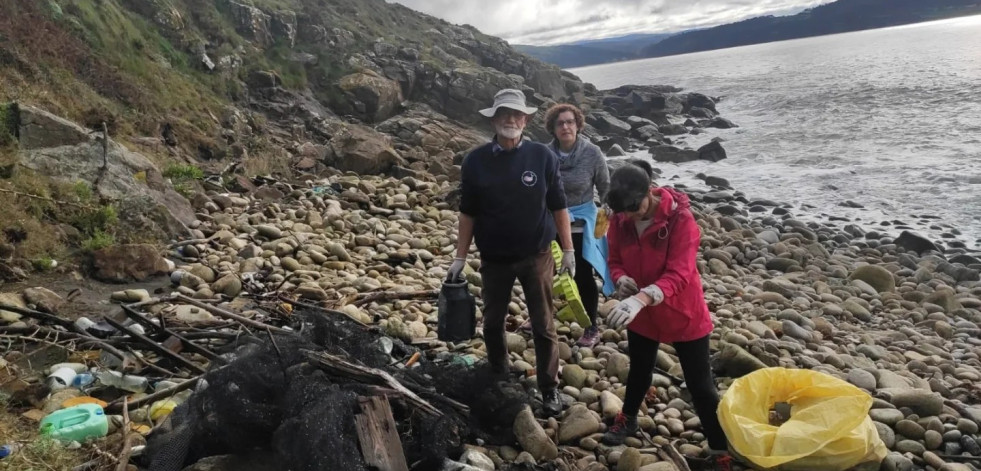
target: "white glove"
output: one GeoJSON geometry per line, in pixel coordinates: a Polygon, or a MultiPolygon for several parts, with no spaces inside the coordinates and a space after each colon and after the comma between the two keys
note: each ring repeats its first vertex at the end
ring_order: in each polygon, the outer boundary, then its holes
{"type": "Polygon", "coordinates": [[[621,276],[616,283],[616,289],[615,297],[619,299],[623,299],[638,293],[639,290],[635,280],[628,276],[621,276]]]}
{"type": "Polygon", "coordinates": [[[559,270],[559,274],[562,274],[564,272],[568,272],[570,276],[574,277],[575,275],[576,264],[575,261],[575,254],[574,250],[563,250],[563,253],[559,270]]]}
{"type": "Polygon", "coordinates": [[[447,277],[447,281],[457,281],[463,279],[463,273],[465,266],[466,262],[466,258],[455,257],[453,261],[448,269],[447,277]]]}
{"type": "Polygon", "coordinates": [[[661,288],[655,284],[652,284],[648,286],[641,289],[640,291],[646,295],[651,298],[652,302],[650,304],[651,306],[655,306],[661,303],[664,299],[664,294],[661,288]]]}
{"type": "Polygon", "coordinates": [[[630,323],[635,319],[637,314],[647,305],[636,296],[631,296],[617,304],[612,310],[607,318],[607,325],[614,329],[618,329],[630,323]]]}

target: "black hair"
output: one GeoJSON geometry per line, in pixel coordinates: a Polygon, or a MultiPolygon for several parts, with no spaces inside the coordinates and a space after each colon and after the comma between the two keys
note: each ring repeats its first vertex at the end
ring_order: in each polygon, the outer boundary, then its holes
{"type": "Polygon", "coordinates": [[[606,198],[607,205],[615,212],[623,212],[636,211],[643,200],[649,193],[653,171],[649,163],[641,161],[645,165],[639,165],[631,163],[615,170],[611,176],[610,189],[606,198]]]}
{"type": "Polygon", "coordinates": [[[632,165],[638,166],[642,169],[647,173],[650,180],[653,180],[654,176],[653,166],[648,161],[641,159],[629,159],[627,162],[632,165]]]}

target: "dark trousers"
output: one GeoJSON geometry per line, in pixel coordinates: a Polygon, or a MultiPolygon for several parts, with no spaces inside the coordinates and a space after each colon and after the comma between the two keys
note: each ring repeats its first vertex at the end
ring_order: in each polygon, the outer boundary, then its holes
{"type": "MultiPolygon", "coordinates": [[[[728,450],[727,440],[716,413],[720,399],[710,368],[709,351],[709,335],[692,341],[673,343],[682,367],[686,384],[691,394],[696,412],[701,422],[702,428],[711,449],[722,451],[728,450]]],[[[627,381],[623,412],[627,417],[635,417],[639,410],[640,405],[651,385],[659,343],[628,330],[628,342],[630,365],[627,381]]]]}
{"type": "Polygon", "coordinates": [[[480,270],[482,276],[483,320],[483,333],[489,362],[494,372],[503,373],[508,369],[505,323],[515,279],[521,283],[532,327],[536,358],[536,372],[539,388],[543,391],[553,390],[557,387],[559,363],[557,335],[553,319],[552,287],[555,265],[551,252],[547,251],[513,263],[501,263],[482,260],[480,270]]]}
{"type": "Polygon", "coordinates": [[[597,325],[596,320],[599,296],[599,292],[594,274],[594,270],[591,264],[583,258],[583,233],[573,233],[572,238],[575,251],[576,271],[574,279],[585,309],[588,316],[593,326],[597,325]]]}

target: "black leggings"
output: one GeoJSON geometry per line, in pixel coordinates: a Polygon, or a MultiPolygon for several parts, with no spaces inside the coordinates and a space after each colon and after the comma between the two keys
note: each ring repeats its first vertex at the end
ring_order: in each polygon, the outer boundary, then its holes
{"type": "Polygon", "coordinates": [[[576,272],[574,278],[576,284],[585,309],[593,326],[596,326],[596,321],[599,293],[592,265],[583,258],[583,233],[573,233],[572,238],[575,251],[576,272]]]}
{"type": "MultiPolygon", "coordinates": [[[[709,335],[692,341],[673,343],[682,367],[686,384],[691,394],[696,412],[701,422],[702,428],[711,449],[722,451],[728,450],[727,440],[716,413],[720,399],[710,368],[709,353],[709,335]]],[[[628,331],[628,342],[630,365],[627,381],[623,412],[627,417],[635,417],[639,410],[640,405],[651,385],[659,343],[632,331],[628,331]]]]}

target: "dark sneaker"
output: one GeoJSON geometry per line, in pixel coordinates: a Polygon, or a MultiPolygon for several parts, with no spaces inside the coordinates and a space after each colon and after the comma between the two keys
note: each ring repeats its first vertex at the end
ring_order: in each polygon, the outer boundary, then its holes
{"type": "Polygon", "coordinates": [[[616,417],[613,424],[602,437],[602,442],[607,445],[613,446],[623,444],[626,438],[634,436],[637,433],[638,425],[636,416],[629,418],[621,412],[616,417]]]}
{"type": "Polygon", "coordinates": [[[553,390],[542,392],[543,404],[543,410],[546,416],[556,416],[562,411],[562,404],[557,391],[553,389],[553,390]]]}
{"type": "Polygon", "coordinates": [[[718,454],[713,454],[709,456],[710,469],[714,471],[732,471],[733,468],[732,463],[732,459],[730,455],[726,453],[720,453],[718,454]]]}
{"type": "Polygon", "coordinates": [[[591,348],[597,344],[600,340],[600,333],[598,328],[594,325],[587,328],[577,342],[577,346],[591,348]]]}

